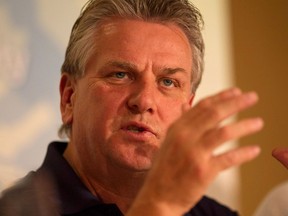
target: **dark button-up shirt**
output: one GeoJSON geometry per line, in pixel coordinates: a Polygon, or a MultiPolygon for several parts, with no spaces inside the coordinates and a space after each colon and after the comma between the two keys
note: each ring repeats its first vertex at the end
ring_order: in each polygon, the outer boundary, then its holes
{"type": "MultiPolygon", "coordinates": [[[[121,216],[123,215],[115,204],[109,204],[101,202],[98,198],[89,191],[68,163],[63,156],[63,155],[68,143],[54,142],[49,145],[45,159],[41,167],[35,172],[30,172],[26,177],[13,187],[4,191],[3,195],[0,199],[0,216],[22,216],[26,215],[33,216],[56,216],[60,215],[67,216],[121,216]]],[[[196,206],[189,211],[185,216],[236,216],[237,213],[230,210],[226,207],[207,197],[203,197],[196,206]]]]}

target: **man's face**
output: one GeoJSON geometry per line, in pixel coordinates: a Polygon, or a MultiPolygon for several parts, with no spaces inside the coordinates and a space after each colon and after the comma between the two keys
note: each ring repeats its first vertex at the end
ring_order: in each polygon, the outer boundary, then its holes
{"type": "Polygon", "coordinates": [[[77,150],[78,156],[85,165],[107,167],[111,166],[141,171],[149,169],[153,159],[165,137],[169,125],[181,115],[183,105],[192,104],[191,84],[192,52],[186,36],[178,27],[172,24],[166,25],[149,22],[121,19],[123,20],[111,20],[102,26],[95,39],[96,51],[90,60],[86,68],[85,76],[76,81],[71,99],[72,108],[71,113],[72,128],[71,143],[77,150]]]}

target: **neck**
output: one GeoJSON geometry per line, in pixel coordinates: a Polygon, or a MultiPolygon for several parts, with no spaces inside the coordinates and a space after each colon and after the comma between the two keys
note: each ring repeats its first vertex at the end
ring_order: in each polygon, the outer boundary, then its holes
{"type": "Polygon", "coordinates": [[[147,172],[148,171],[138,172],[119,167],[108,166],[104,166],[102,164],[101,168],[88,168],[80,164],[76,156],[70,153],[68,147],[64,154],[65,158],[74,170],[85,186],[89,189],[91,193],[98,197],[103,203],[112,203],[116,204],[122,213],[126,213],[129,208],[137,195],[144,182],[147,172]],[[103,169],[103,167],[109,167],[109,169],[103,169]]]}
{"type": "Polygon", "coordinates": [[[115,172],[112,172],[105,176],[102,173],[102,176],[92,176],[80,174],[79,176],[88,189],[104,203],[112,203],[116,204],[123,214],[128,210],[138,193],[143,184],[146,174],[144,173],[138,173],[124,172],[117,169],[120,175],[115,174],[115,172]]]}

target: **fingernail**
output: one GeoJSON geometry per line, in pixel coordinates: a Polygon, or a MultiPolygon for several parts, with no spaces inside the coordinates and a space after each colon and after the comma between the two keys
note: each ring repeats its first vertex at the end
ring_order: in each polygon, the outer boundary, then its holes
{"type": "Polygon", "coordinates": [[[261,150],[262,149],[258,146],[253,146],[253,148],[251,150],[253,154],[254,156],[255,154],[255,156],[260,154],[261,150]]]}
{"type": "Polygon", "coordinates": [[[254,101],[253,102],[258,100],[258,94],[255,92],[250,92],[246,94],[246,99],[250,101],[254,101]]]}
{"type": "Polygon", "coordinates": [[[236,96],[241,94],[242,93],[241,89],[240,89],[237,87],[233,88],[232,87],[231,92],[234,93],[232,94],[236,96]]]}
{"type": "Polygon", "coordinates": [[[262,118],[258,117],[254,119],[254,123],[255,127],[260,128],[262,128],[264,124],[264,122],[262,118]]]}

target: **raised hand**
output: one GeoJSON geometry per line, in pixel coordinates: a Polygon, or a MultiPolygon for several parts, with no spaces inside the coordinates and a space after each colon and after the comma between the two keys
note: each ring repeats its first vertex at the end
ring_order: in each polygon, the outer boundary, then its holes
{"type": "Polygon", "coordinates": [[[225,125],[221,124],[223,120],[227,119],[233,115],[254,105],[258,100],[257,94],[253,92],[243,93],[238,89],[230,89],[200,101],[195,107],[185,112],[168,130],[166,138],[161,147],[160,151],[141,191],[130,211],[128,215],[157,215],[181,215],[187,211],[192,207],[201,199],[210,183],[214,180],[218,173],[233,166],[239,165],[252,159],[258,155],[260,148],[256,146],[237,147],[219,155],[214,154],[216,148],[222,145],[227,141],[245,136],[259,131],[263,125],[261,118],[251,118],[242,120],[225,125]]]}

